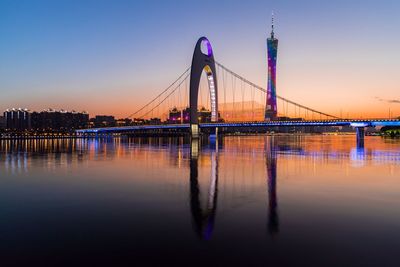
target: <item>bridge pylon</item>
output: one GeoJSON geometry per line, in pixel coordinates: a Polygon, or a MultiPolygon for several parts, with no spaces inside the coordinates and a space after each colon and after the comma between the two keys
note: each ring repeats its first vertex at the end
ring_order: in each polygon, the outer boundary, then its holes
{"type": "Polygon", "coordinates": [[[201,75],[205,70],[207,77],[210,94],[211,110],[211,122],[218,122],[218,90],[216,70],[214,57],[213,52],[211,45],[209,41],[206,37],[201,37],[197,42],[194,50],[191,68],[190,79],[190,91],[189,95],[190,111],[190,133],[193,138],[199,138],[199,134],[198,109],[197,111],[198,103],[198,97],[201,75]],[[202,50],[203,47],[205,51],[202,50]]]}

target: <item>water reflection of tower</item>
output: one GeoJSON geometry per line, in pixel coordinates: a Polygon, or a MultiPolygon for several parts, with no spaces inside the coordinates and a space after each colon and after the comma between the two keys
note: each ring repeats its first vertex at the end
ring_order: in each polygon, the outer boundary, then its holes
{"type": "Polygon", "coordinates": [[[265,140],[265,145],[266,165],[267,169],[268,197],[269,206],[268,217],[268,229],[271,234],[279,233],[278,203],[277,205],[277,189],[276,191],[277,183],[277,149],[276,140],[272,135],[265,140]]]}
{"type": "Polygon", "coordinates": [[[218,185],[218,145],[215,152],[214,150],[211,155],[211,176],[206,206],[203,210],[200,199],[200,188],[198,178],[198,166],[199,144],[198,140],[192,140],[191,147],[190,172],[190,203],[192,218],[193,227],[197,235],[202,239],[209,240],[211,237],[213,231],[217,207],[218,185]]]}

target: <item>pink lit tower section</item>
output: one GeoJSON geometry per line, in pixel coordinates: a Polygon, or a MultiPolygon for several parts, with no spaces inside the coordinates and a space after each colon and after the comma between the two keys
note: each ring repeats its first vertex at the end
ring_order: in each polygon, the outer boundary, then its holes
{"type": "Polygon", "coordinates": [[[267,95],[265,113],[265,121],[274,120],[277,118],[277,109],[276,86],[276,66],[277,58],[278,40],[274,36],[274,15],[272,12],[272,29],[271,33],[270,38],[267,39],[267,45],[268,67],[268,74],[267,95]]]}

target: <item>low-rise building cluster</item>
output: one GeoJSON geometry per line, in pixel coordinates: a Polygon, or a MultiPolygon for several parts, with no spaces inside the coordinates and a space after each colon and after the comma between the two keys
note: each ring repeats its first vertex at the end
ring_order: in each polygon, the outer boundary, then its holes
{"type": "MultiPolygon", "coordinates": [[[[188,107],[184,109],[180,110],[175,107],[169,111],[169,114],[167,122],[170,124],[174,124],[189,123],[190,121],[190,108],[188,107]]],[[[207,123],[211,122],[211,111],[206,109],[207,108],[202,107],[198,112],[198,119],[200,123],[207,123]]],[[[219,114],[219,118],[221,117],[219,114]]]]}

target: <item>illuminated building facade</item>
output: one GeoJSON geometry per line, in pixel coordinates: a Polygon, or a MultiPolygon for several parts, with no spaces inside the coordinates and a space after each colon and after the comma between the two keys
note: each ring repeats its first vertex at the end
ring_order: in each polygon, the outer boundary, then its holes
{"type": "Polygon", "coordinates": [[[169,111],[168,122],[168,123],[173,124],[181,124],[183,120],[182,116],[182,112],[184,111],[178,110],[175,106],[173,109],[169,111]]]}
{"type": "Polygon", "coordinates": [[[115,127],[116,125],[116,121],[114,116],[108,115],[96,115],[95,117],[91,119],[91,124],[93,124],[92,126],[97,128],[104,127],[115,127]]]}
{"type": "Polygon", "coordinates": [[[7,129],[13,131],[19,132],[20,131],[30,130],[31,128],[31,114],[29,110],[27,109],[15,108],[11,108],[13,109],[7,109],[4,113],[4,118],[6,126],[7,129]]]}
{"type": "MultiPolygon", "coordinates": [[[[188,108],[181,110],[176,109],[178,108],[172,108],[174,109],[170,110],[168,119],[168,123],[173,124],[189,123],[190,121],[190,108],[188,108]]],[[[207,110],[206,108],[202,107],[197,113],[199,123],[207,123],[212,122],[212,111],[207,110]]],[[[218,116],[220,117],[220,115],[218,112],[218,116]]]]}

